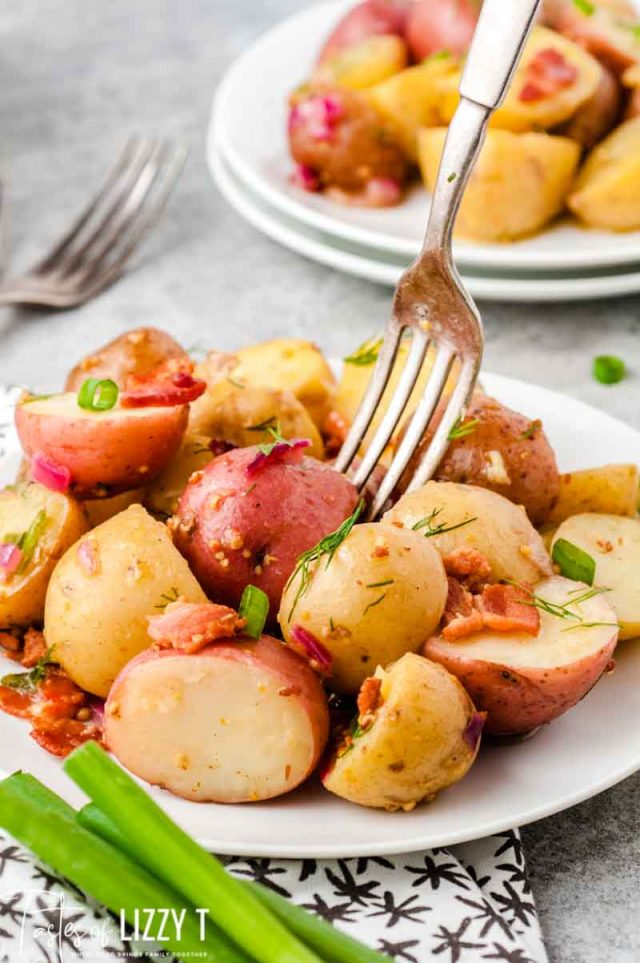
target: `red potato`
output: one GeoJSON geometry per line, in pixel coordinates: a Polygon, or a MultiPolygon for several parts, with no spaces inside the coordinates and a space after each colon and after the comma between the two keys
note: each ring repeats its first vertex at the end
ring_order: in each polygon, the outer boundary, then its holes
{"type": "Polygon", "coordinates": [[[407,18],[406,31],[406,40],[415,59],[419,61],[435,53],[445,50],[456,55],[463,55],[468,49],[475,29],[480,7],[480,0],[417,0],[412,5],[407,18]]]}
{"type": "Polygon", "coordinates": [[[294,789],[312,773],[325,746],[329,729],[327,700],[319,680],[303,659],[274,639],[264,635],[258,642],[242,639],[211,643],[194,655],[170,649],[148,649],[127,664],[115,681],[106,704],[106,743],[120,761],[137,776],[190,800],[229,803],[249,802],[272,798],[294,789]]]}
{"type": "Polygon", "coordinates": [[[165,332],[153,327],[142,327],[126,332],[82,359],[69,373],[66,384],[66,391],[78,391],[88,377],[113,380],[123,389],[129,378],[147,375],[170,360],[188,360],[188,355],[176,341],[165,332]]]}
{"type": "Polygon", "coordinates": [[[623,8],[614,9],[612,4],[594,2],[585,10],[574,0],[545,0],[544,7],[545,22],[551,27],[583,47],[617,75],[622,74],[627,68],[640,61],[640,37],[636,31],[638,17],[636,12],[630,9],[625,12],[623,8]]]}
{"type": "Polygon", "coordinates": [[[574,140],[586,149],[590,149],[614,127],[619,117],[622,101],[622,91],[619,81],[612,71],[603,66],[599,84],[595,92],[577,111],[569,121],[557,129],[556,133],[574,140]]]}
{"type": "Polygon", "coordinates": [[[373,36],[394,34],[402,37],[409,5],[409,0],[365,0],[351,9],[338,23],[326,41],[319,56],[319,63],[331,58],[341,51],[373,36]]]}
{"type": "Polygon", "coordinates": [[[245,586],[252,582],[269,596],[272,619],[276,616],[283,590],[300,554],[312,547],[324,536],[336,529],[354,510],[358,495],[351,482],[328,466],[310,458],[300,459],[300,451],[289,451],[283,460],[267,461],[257,470],[251,470],[259,450],[255,447],[232,450],[218,457],[187,485],[180,501],[177,513],[169,523],[176,544],[206,591],[214,600],[237,606],[245,586]]]}
{"type": "Polygon", "coordinates": [[[535,585],[535,596],[556,605],[567,606],[578,618],[565,618],[540,609],[540,627],[536,638],[526,634],[484,630],[454,642],[447,642],[441,636],[429,639],[424,646],[422,654],[442,665],[458,678],[479,710],[487,712],[486,731],[499,734],[525,733],[551,721],[574,706],[597,682],[612,657],[618,638],[617,617],[603,594],[592,596],[581,602],[571,602],[590,591],[587,586],[556,575],[535,585]]]}
{"type": "Polygon", "coordinates": [[[94,498],[136,487],[154,477],[176,454],[187,425],[188,405],[123,409],[119,404],[109,411],[95,411],[79,408],[76,393],[66,393],[39,400],[27,401],[16,407],[15,422],[22,447],[27,457],[44,460],[70,474],[69,491],[80,497],[94,498]]]}

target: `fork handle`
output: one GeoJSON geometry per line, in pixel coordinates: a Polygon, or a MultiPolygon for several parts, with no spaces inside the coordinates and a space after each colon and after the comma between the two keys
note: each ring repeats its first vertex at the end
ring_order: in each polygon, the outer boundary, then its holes
{"type": "Polygon", "coordinates": [[[451,237],[456,214],[467,182],[485,138],[489,117],[502,101],[519,60],[541,0],[484,0],[460,84],[461,101],[449,126],[432,201],[422,253],[439,252],[450,264],[451,260],[451,237]]]}

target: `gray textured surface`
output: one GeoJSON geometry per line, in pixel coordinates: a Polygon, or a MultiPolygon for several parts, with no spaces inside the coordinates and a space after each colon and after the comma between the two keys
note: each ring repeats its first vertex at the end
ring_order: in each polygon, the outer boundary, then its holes
{"type": "MultiPolygon", "coordinates": [[[[304,5],[297,0],[119,0],[6,0],[0,7],[0,174],[8,194],[4,240],[12,271],[22,267],[46,247],[87,194],[130,130],[154,130],[186,140],[193,150],[190,162],[161,226],[150,239],[127,277],[96,301],[75,312],[57,313],[0,311],[0,378],[45,389],[59,385],[72,359],[129,326],[145,322],[166,326],[187,345],[205,344],[228,348],[263,337],[287,333],[314,337],[330,354],[341,355],[384,321],[390,292],[307,262],[258,235],[229,209],[210,183],[204,161],[204,138],[213,87],[224,68],[263,28],[304,5]]],[[[640,844],[638,834],[640,775],[587,803],[524,830],[534,887],[552,959],[569,963],[640,960],[640,844]]],[[[588,401],[640,427],[640,300],[626,299],[565,306],[483,305],[488,344],[485,365],[492,370],[542,383],[588,401]],[[631,376],[616,388],[603,388],[589,377],[592,355],[606,351],[626,358],[631,376]]]]}

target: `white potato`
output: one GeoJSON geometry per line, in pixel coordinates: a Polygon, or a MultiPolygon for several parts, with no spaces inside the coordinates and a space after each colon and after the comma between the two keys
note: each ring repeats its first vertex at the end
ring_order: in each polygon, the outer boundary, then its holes
{"type": "Polygon", "coordinates": [[[594,585],[609,588],[606,598],[617,614],[620,624],[620,639],[626,639],[640,635],[640,524],[638,519],[606,514],[584,513],[572,517],[563,522],[554,534],[554,543],[561,537],[588,553],[596,563],[594,585]]]}

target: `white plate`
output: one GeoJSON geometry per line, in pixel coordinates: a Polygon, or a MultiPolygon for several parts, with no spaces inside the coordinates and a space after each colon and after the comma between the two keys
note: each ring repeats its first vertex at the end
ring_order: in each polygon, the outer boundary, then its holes
{"type": "MultiPolygon", "coordinates": [[[[504,746],[484,745],[475,766],[461,783],[410,813],[386,813],[357,807],[328,794],[314,783],[273,802],[230,806],[186,802],[158,789],[151,792],[168,813],[211,850],[223,853],[300,858],[392,854],[457,843],[519,826],[567,808],[598,793],[640,768],[640,643],[625,642],[617,654],[617,665],[577,707],[526,742],[504,746]]],[[[640,434],[624,424],[579,402],[513,379],[482,374],[488,392],[532,418],[541,416],[563,471],[612,462],[640,462],[640,434]]],[[[0,771],[6,774],[19,768],[32,772],[74,804],[82,803],[82,795],[64,775],[60,762],[31,741],[25,722],[0,713],[0,771]]],[[[0,390],[0,484],[13,480],[21,454],[9,425],[16,391],[0,390]]],[[[0,658],[0,672],[15,671],[15,664],[0,658]]]]}
{"type": "MultiPolygon", "coordinates": [[[[286,100],[292,89],[307,77],[321,45],[337,18],[353,3],[340,1],[310,7],[273,28],[247,49],[229,69],[217,89],[211,126],[223,155],[237,175],[272,206],[303,223],[346,240],[413,258],[418,252],[426,223],[428,195],[421,187],[415,187],[401,206],[380,210],[348,208],[319,195],[307,193],[289,183],[288,176],[292,168],[286,141],[286,100]]],[[[576,222],[566,218],[534,237],[509,244],[457,242],[454,248],[459,265],[478,268],[522,271],[543,269],[556,273],[569,268],[583,269],[640,262],[640,232],[618,234],[582,228],[576,222]]]]}
{"type": "MultiPolygon", "coordinates": [[[[264,234],[299,254],[344,272],[393,287],[410,259],[382,253],[335,237],[296,221],[269,205],[234,176],[211,139],[209,143],[209,164],[218,188],[240,215],[264,234]]],[[[461,268],[462,276],[471,294],[478,299],[515,302],[590,300],[594,298],[626,295],[640,291],[640,272],[601,274],[597,276],[566,278],[503,277],[474,275],[471,269],[461,268]]]]}

